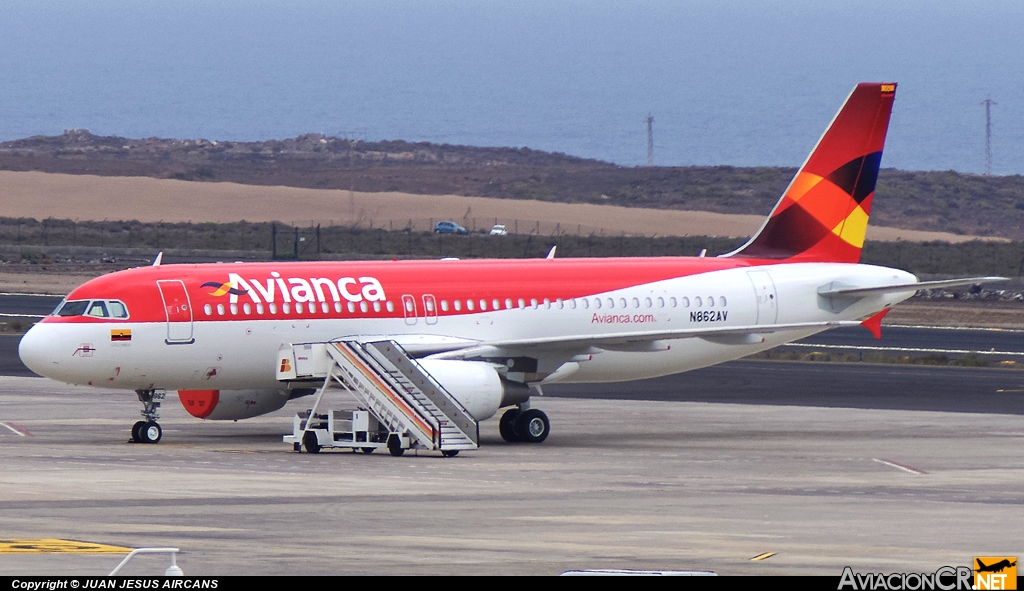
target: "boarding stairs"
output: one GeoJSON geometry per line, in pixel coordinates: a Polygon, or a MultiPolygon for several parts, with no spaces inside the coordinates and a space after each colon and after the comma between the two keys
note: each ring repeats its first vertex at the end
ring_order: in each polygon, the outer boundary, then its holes
{"type": "MultiPolygon", "coordinates": [[[[479,430],[477,422],[464,407],[395,341],[360,342],[355,340],[341,340],[325,343],[285,344],[279,352],[277,379],[288,382],[323,380],[309,414],[310,420],[296,421],[296,432],[284,439],[293,443],[299,435],[299,426],[303,432],[317,428],[317,408],[327,388],[340,386],[350,391],[360,405],[371,413],[388,435],[385,439],[395,445],[392,436],[397,437],[402,446],[450,453],[479,447],[479,430]]],[[[324,447],[367,447],[356,443],[356,435],[349,437],[326,432],[318,435],[324,447]]]]}

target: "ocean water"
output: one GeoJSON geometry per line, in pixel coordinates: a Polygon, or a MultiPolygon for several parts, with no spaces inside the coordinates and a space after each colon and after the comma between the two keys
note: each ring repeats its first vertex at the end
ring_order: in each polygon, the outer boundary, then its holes
{"type": "Polygon", "coordinates": [[[955,170],[980,174],[984,170],[985,98],[992,97],[992,161],[994,174],[1024,174],[1024,2],[973,0],[820,2],[805,0],[653,0],[649,1],[479,0],[89,0],[4,0],[0,5],[0,141],[82,127],[103,135],[244,140],[282,138],[312,131],[370,140],[393,139],[487,146],[521,146],[607,160],[626,166],[644,164],[647,155],[646,116],[653,114],[656,165],[799,165],[856,81],[898,81],[899,85],[883,166],[917,170],[955,170]]]}

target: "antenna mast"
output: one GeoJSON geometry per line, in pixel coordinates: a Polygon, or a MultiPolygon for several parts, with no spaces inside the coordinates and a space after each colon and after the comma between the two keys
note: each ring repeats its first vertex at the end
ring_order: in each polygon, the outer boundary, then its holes
{"type": "Polygon", "coordinates": [[[653,131],[653,124],[654,118],[650,112],[646,120],[647,124],[647,166],[649,167],[654,165],[654,154],[653,131]]]}
{"type": "Polygon", "coordinates": [[[991,106],[997,104],[990,97],[980,103],[985,106],[986,116],[986,127],[985,150],[985,176],[991,175],[992,164],[991,149],[991,106]]]}

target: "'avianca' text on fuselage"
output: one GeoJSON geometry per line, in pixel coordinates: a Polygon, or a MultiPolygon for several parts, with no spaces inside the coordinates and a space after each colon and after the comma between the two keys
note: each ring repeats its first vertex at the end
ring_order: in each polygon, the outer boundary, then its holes
{"type": "Polygon", "coordinates": [[[203,283],[204,287],[214,288],[213,295],[228,294],[230,303],[235,304],[242,298],[249,298],[253,303],[296,302],[339,303],[343,300],[355,303],[366,301],[371,302],[388,300],[384,290],[379,280],[371,276],[330,278],[320,277],[283,277],[278,271],[271,271],[267,278],[251,278],[247,280],[237,273],[229,273],[225,285],[214,282],[203,283]]]}

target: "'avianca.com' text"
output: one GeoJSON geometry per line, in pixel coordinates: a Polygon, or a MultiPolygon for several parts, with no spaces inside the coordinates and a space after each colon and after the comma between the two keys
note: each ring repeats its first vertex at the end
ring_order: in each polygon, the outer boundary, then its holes
{"type": "Polygon", "coordinates": [[[600,314],[594,313],[590,322],[604,324],[628,324],[655,323],[657,318],[652,314],[638,314],[634,315],[622,314],[600,314]]]}

